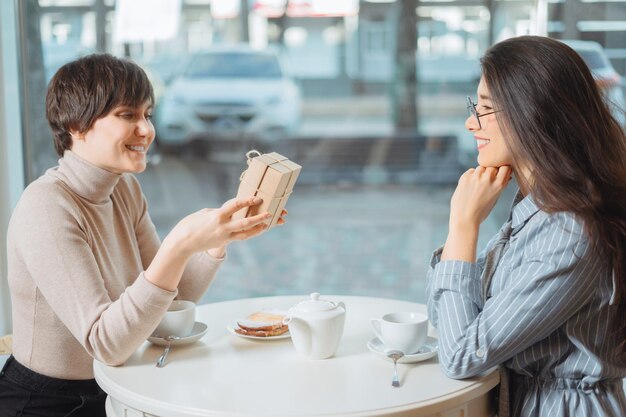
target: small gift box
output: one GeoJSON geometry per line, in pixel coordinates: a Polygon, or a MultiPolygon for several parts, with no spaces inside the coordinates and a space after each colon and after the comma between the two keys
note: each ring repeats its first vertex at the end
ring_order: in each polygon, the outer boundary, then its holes
{"type": "Polygon", "coordinates": [[[266,211],[273,215],[267,222],[268,230],[276,225],[291,193],[302,167],[276,152],[261,154],[257,151],[250,151],[246,153],[248,168],[241,175],[237,198],[244,198],[258,196],[264,200],[260,205],[241,210],[235,214],[232,218],[241,218],[253,216],[266,211]]]}

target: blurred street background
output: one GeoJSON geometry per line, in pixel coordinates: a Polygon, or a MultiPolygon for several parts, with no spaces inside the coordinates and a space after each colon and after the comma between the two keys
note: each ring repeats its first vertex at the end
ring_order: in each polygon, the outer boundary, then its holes
{"type": "MultiPolygon", "coordinates": [[[[228,258],[202,302],[207,302],[251,296],[311,293],[367,295],[425,302],[426,271],[431,252],[445,241],[450,200],[460,173],[473,163],[476,154],[474,137],[465,130],[465,94],[423,96],[423,121],[425,135],[398,137],[393,133],[384,96],[362,100],[337,99],[313,100],[304,104],[302,127],[293,138],[266,143],[251,140],[246,143],[215,140],[210,148],[175,155],[159,154],[139,177],[148,200],[150,213],[162,237],[185,215],[204,207],[215,207],[236,194],[241,172],[246,168],[245,151],[255,146],[264,152],[278,151],[304,167],[287,206],[287,224],[250,241],[233,243],[228,250],[228,258]],[[459,137],[467,142],[462,148],[458,143],[459,137]]],[[[481,230],[481,244],[495,233],[506,218],[515,187],[513,183],[481,230]]]]}
{"type": "MultiPolygon", "coordinates": [[[[15,116],[6,108],[8,157],[15,195],[57,161],[44,113],[46,84],[61,65],[85,54],[106,52],[135,61],[144,68],[154,87],[156,141],[150,150],[148,170],[138,176],[148,201],[151,215],[161,238],[184,216],[204,207],[217,207],[236,194],[247,151],[278,152],[304,167],[288,204],[288,223],[247,242],[236,242],[229,247],[228,259],[202,302],[279,294],[325,293],[389,297],[424,302],[425,277],[431,252],[446,239],[450,199],[460,174],[476,164],[476,140],[465,130],[466,96],[474,96],[480,77],[480,58],[493,43],[516,35],[539,34],[566,41],[586,60],[617,119],[624,124],[624,75],[626,71],[626,0],[447,0],[23,0],[2,3],[0,33],[9,36],[16,21],[20,28],[15,69],[13,55],[4,61],[5,86],[19,86],[20,107],[15,116]]],[[[479,246],[485,243],[505,219],[515,190],[512,184],[482,227],[479,246]]]]}

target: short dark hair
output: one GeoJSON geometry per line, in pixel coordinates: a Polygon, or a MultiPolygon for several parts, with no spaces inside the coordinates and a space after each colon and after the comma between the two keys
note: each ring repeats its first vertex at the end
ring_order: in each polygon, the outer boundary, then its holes
{"type": "Polygon", "coordinates": [[[118,58],[109,54],[92,54],[64,64],[55,74],[49,84],[46,99],[46,117],[53,133],[55,150],[60,156],[73,145],[70,131],[85,132],[91,128],[96,120],[106,115],[116,107],[123,105],[131,107],[139,107],[148,101],[154,104],[154,95],[152,86],[146,74],[140,66],[130,60],[118,58]]]}

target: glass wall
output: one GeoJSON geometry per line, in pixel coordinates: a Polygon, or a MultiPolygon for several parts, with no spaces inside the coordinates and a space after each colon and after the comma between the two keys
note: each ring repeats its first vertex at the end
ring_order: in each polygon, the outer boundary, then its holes
{"type": "MultiPolygon", "coordinates": [[[[447,232],[448,204],[459,175],[476,161],[475,139],[465,129],[465,96],[474,95],[480,75],[478,59],[491,43],[511,36],[536,33],[547,24],[534,0],[416,1],[371,0],[315,1],[277,0],[26,0],[19,2],[23,34],[23,76],[25,80],[25,141],[29,182],[57,162],[43,115],[43,98],[46,84],[59,66],[75,57],[94,52],[107,52],[131,58],[142,65],[151,77],[158,99],[154,118],[158,138],[150,153],[149,169],[138,176],[150,205],[150,212],[162,238],[181,217],[198,209],[218,206],[236,194],[241,172],[246,168],[245,151],[277,152],[304,166],[288,205],[288,223],[250,241],[231,244],[225,264],[203,302],[262,295],[320,293],[371,295],[425,302],[425,274],[431,251],[443,243],[447,232]]],[[[563,2],[547,3],[549,35],[600,41],[620,75],[626,72],[626,2],[576,2],[574,9],[563,2]],[[596,23],[616,19],[611,28],[596,23]]],[[[510,189],[481,229],[481,243],[485,243],[504,221],[514,189],[510,189]]]]}
{"type": "Polygon", "coordinates": [[[17,53],[16,11],[11,2],[0,2],[0,139],[0,194],[0,252],[0,335],[11,332],[11,306],[7,278],[7,258],[6,237],[9,219],[12,210],[20,196],[24,187],[24,171],[22,163],[23,157],[21,139],[22,135],[20,121],[20,98],[18,70],[16,57],[17,53]]]}

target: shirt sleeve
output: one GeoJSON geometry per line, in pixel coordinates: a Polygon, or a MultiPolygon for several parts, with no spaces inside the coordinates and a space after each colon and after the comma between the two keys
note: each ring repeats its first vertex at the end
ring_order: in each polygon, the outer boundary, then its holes
{"type": "Polygon", "coordinates": [[[520,238],[523,252],[523,258],[520,264],[514,267],[501,263],[498,268],[509,268],[506,288],[482,303],[480,271],[476,264],[456,261],[440,262],[430,272],[429,308],[438,324],[440,362],[446,374],[453,378],[464,378],[474,376],[508,360],[516,354],[548,336],[592,299],[595,285],[593,281],[601,267],[599,260],[588,255],[588,243],[580,225],[572,216],[564,213],[558,213],[546,217],[533,228],[534,232],[520,238]]]}
{"type": "MultiPolygon", "coordinates": [[[[427,289],[426,287],[428,313],[430,322],[434,327],[438,327],[440,303],[438,298],[436,299],[432,297],[433,293],[433,276],[440,271],[444,270],[446,274],[455,273],[452,271],[462,271],[466,274],[472,276],[473,280],[467,282],[466,284],[471,287],[471,291],[477,291],[480,296],[483,287],[480,281],[485,262],[486,254],[488,250],[497,240],[498,236],[494,236],[488,243],[485,249],[478,254],[477,259],[475,263],[455,260],[450,260],[441,262],[441,255],[445,246],[441,246],[434,251],[431,257],[427,274],[427,289]],[[478,284],[478,288],[474,287],[478,284]]],[[[479,308],[482,308],[482,300],[479,296],[479,308]]]]}
{"type": "Polygon", "coordinates": [[[124,362],[149,335],[156,326],[177,292],[166,291],[152,284],[142,274],[115,300],[111,299],[104,280],[91,247],[92,242],[84,226],[82,215],[71,198],[62,190],[40,186],[24,193],[20,202],[14,213],[11,232],[18,256],[38,289],[37,297],[43,297],[54,313],[91,356],[107,364],[118,365],[124,362]]]}
{"type": "Polygon", "coordinates": [[[215,258],[203,251],[203,252],[194,254],[187,265],[178,287],[179,293],[177,298],[192,301],[197,303],[212,283],[220,266],[224,263],[225,258],[215,258]]]}

